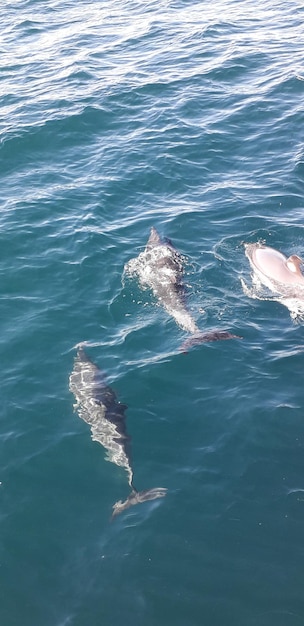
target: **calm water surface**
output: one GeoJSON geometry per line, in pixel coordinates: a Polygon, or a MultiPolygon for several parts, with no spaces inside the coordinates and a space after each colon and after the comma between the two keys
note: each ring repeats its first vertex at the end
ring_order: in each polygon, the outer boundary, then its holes
{"type": "Polygon", "coordinates": [[[241,279],[251,281],[243,243],[262,240],[288,254],[304,254],[303,200],[304,166],[304,121],[303,4],[294,0],[284,2],[161,0],[157,2],[81,0],[77,2],[28,0],[1,4],[0,168],[1,186],[0,238],[2,407],[0,429],[0,599],[0,621],[2,626],[240,626],[302,626],[304,622],[303,576],[304,538],[304,329],[280,303],[250,299],[242,290],[241,279]],[[88,354],[106,374],[120,401],[126,403],[137,488],[167,487],[166,498],[130,509],[110,523],[112,503],[129,495],[124,470],[106,461],[103,448],[91,440],[89,427],[75,414],[68,384],[77,342],[89,341],[88,354]],[[185,355],[178,349],[187,336],[146,291],[141,291],[136,281],[122,280],[124,264],[143,250],[153,224],[184,256],[189,309],[201,329],[228,329],[244,339],[198,346],[185,355]]]}

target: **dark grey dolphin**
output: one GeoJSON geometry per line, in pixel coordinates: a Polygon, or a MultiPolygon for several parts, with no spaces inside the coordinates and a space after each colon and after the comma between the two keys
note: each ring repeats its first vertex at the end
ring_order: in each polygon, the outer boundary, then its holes
{"type": "Polygon", "coordinates": [[[124,468],[127,473],[129,486],[131,487],[131,493],[125,501],[118,501],[113,507],[112,518],[131,506],[138,503],[156,499],[165,496],[168,491],[164,488],[159,488],[138,492],[133,483],[133,472],[131,462],[131,439],[127,433],[125,412],[127,406],[117,401],[115,392],[106,384],[104,375],[101,371],[89,358],[84,350],[83,345],[79,345],[74,362],[74,367],[69,379],[69,387],[76,399],[75,407],[80,417],[91,426],[92,440],[99,442],[107,451],[107,459],[119,466],[124,468]]]}
{"type": "Polygon", "coordinates": [[[201,332],[197,326],[186,305],[186,296],[185,287],[182,280],[184,271],[183,268],[183,259],[179,252],[175,249],[169,239],[162,240],[156,229],[152,227],[149,239],[145,249],[139,256],[129,261],[125,267],[126,274],[137,274],[140,284],[144,288],[149,287],[165,309],[175,320],[178,325],[184,330],[191,333],[192,337],[185,341],[182,348],[185,349],[198,343],[237,338],[237,336],[225,331],[212,330],[207,332],[201,332]]]}

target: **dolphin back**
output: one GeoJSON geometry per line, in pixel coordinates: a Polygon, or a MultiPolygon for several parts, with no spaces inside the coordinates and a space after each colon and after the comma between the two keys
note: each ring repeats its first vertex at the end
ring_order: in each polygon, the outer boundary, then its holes
{"type": "Polygon", "coordinates": [[[199,332],[190,337],[183,342],[180,348],[181,351],[185,353],[192,347],[199,344],[232,339],[241,339],[242,337],[233,334],[228,331],[214,330],[210,330],[212,331],[199,332]]]}
{"type": "Polygon", "coordinates": [[[167,490],[166,488],[156,488],[139,492],[133,489],[128,498],[124,501],[119,501],[114,504],[113,508],[112,519],[118,515],[132,506],[140,503],[161,498],[166,496],[167,490]]]}
{"type": "Polygon", "coordinates": [[[106,459],[111,462],[125,469],[128,477],[128,483],[132,488],[133,473],[131,459],[131,439],[127,432],[125,411],[127,406],[119,402],[113,389],[106,384],[105,375],[91,360],[87,355],[82,346],[79,346],[74,362],[74,367],[69,380],[70,391],[74,394],[76,401],[75,408],[80,418],[84,420],[90,427],[92,440],[100,443],[107,452],[106,459]]]}

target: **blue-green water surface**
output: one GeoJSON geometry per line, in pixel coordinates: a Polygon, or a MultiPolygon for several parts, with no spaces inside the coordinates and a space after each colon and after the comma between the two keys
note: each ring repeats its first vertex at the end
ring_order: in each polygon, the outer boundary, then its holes
{"type": "Polygon", "coordinates": [[[1,3],[0,164],[1,194],[0,231],[1,312],[0,531],[0,626],[304,626],[304,329],[280,303],[250,299],[243,291],[240,278],[251,279],[243,243],[263,240],[287,254],[304,254],[304,72],[303,5],[300,1],[236,0],[201,2],[190,0],[127,1],[77,0],[17,0],[1,3]],[[90,428],[75,414],[68,382],[77,342],[89,341],[88,354],[105,373],[121,402],[127,403],[127,429],[131,436],[135,481],[139,489],[167,487],[167,498],[133,507],[110,523],[112,504],[129,493],[124,470],[106,461],[103,447],[91,441],[90,428]],[[186,335],[157,303],[149,291],[141,291],[136,281],[123,280],[124,264],[143,250],[152,225],[186,257],[185,275],[189,307],[200,329],[228,329],[244,339],[196,346],[185,355],[179,349],[186,335]]]}

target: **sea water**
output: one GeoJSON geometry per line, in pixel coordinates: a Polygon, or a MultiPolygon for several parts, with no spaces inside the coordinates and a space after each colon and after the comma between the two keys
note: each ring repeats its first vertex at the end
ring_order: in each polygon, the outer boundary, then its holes
{"type": "Polygon", "coordinates": [[[287,254],[304,254],[304,119],[303,4],[295,0],[274,3],[264,0],[197,2],[192,0],[126,1],[17,0],[1,4],[0,238],[1,308],[0,538],[0,626],[302,626],[304,622],[303,578],[304,534],[304,329],[279,302],[254,300],[243,291],[241,280],[250,283],[250,269],[243,243],[263,241],[287,254]],[[166,487],[166,498],[137,505],[110,522],[113,503],[129,496],[124,469],[105,460],[105,450],[91,439],[89,426],[75,413],[69,383],[77,343],[82,341],[121,402],[127,404],[127,428],[132,441],[133,480],[139,490],[166,487]],[[153,225],[163,237],[169,237],[183,258],[188,310],[201,330],[227,330],[244,338],[197,346],[184,355],[179,348],[188,336],[137,281],[123,281],[124,265],[143,251],[153,225]]]}

